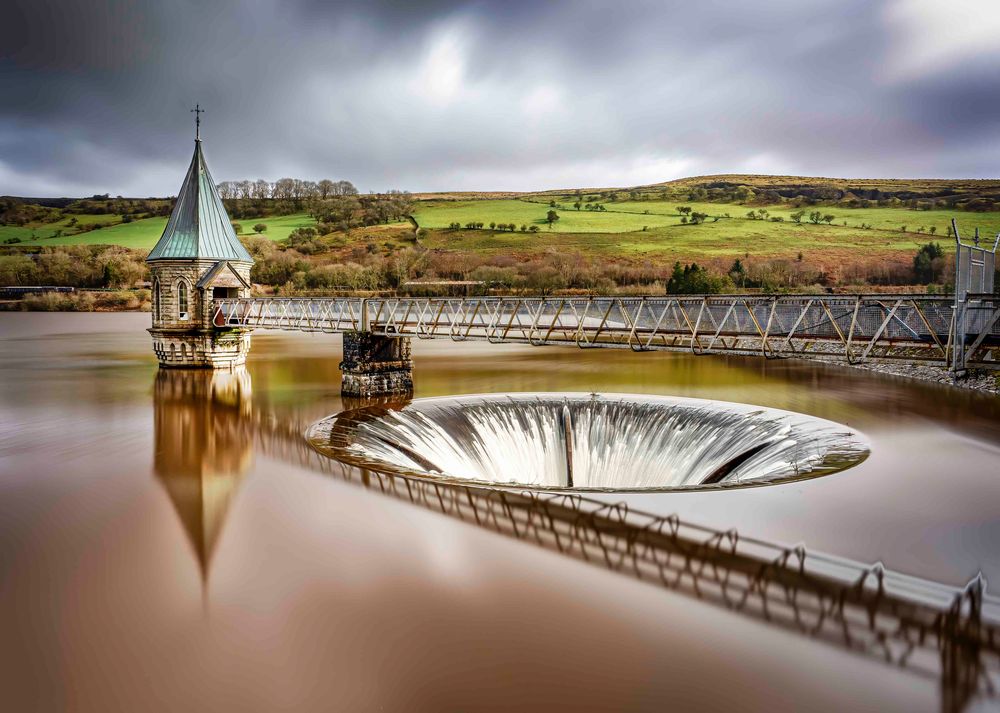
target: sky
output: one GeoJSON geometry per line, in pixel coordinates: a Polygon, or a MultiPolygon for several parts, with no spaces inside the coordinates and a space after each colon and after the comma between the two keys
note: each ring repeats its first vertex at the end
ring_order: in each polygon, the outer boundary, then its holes
{"type": "Polygon", "coordinates": [[[644,185],[697,174],[754,173],[850,177],[995,178],[1000,170],[1000,5],[996,0],[930,0],[592,1],[310,0],[5,0],[0,40],[0,195],[77,196],[98,193],[141,197],[176,195],[193,147],[195,102],[203,106],[203,146],[215,180],[296,178],[350,180],[362,191],[527,190],[644,185]]]}

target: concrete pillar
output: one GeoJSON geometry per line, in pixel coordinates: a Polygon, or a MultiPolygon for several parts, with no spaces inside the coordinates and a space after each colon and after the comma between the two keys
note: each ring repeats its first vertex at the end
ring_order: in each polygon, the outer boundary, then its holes
{"type": "Polygon", "coordinates": [[[385,337],[366,332],[345,332],[343,336],[343,360],[340,365],[342,373],[342,395],[365,397],[393,394],[407,395],[413,392],[412,373],[411,345],[409,337],[385,337]]]}

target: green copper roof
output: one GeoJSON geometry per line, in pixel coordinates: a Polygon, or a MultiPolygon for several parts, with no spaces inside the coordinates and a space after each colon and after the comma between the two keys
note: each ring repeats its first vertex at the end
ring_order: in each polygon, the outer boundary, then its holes
{"type": "Polygon", "coordinates": [[[201,258],[253,262],[252,258],[237,237],[219,195],[204,158],[200,140],[196,140],[195,152],[177,198],[173,211],[161,237],[148,256],[147,260],[201,258]]]}

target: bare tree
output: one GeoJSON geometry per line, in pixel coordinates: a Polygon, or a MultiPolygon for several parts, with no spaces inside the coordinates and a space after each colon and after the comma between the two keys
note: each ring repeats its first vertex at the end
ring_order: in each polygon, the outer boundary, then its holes
{"type": "Polygon", "coordinates": [[[259,179],[254,182],[252,189],[254,200],[265,200],[269,198],[271,194],[271,183],[263,179],[259,179]]]}
{"type": "Polygon", "coordinates": [[[336,183],[334,191],[334,195],[347,196],[357,195],[358,192],[354,185],[349,181],[341,180],[336,183]]]}
{"type": "Polygon", "coordinates": [[[276,199],[283,200],[291,199],[293,197],[295,186],[295,179],[287,178],[282,178],[275,182],[272,191],[272,197],[276,199]]]}

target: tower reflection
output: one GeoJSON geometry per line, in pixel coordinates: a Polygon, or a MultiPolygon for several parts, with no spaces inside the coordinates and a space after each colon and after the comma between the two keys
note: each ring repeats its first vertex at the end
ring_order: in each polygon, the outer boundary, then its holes
{"type": "Polygon", "coordinates": [[[195,553],[203,581],[207,580],[212,554],[223,528],[228,510],[243,477],[253,463],[253,437],[244,426],[251,413],[251,377],[244,368],[231,371],[161,369],[157,374],[154,386],[154,414],[155,442],[154,471],[167,492],[195,553]]]}
{"type": "MultiPolygon", "coordinates": [[[[295,412],[281,416],[252,402],[250,377],[246,372],[162,371],[157,375],[154,389],[156,442],[155,471],[167,491],[194,550],[204,581],[230,505],[257,449],[263,455],[356,484],[364,488],[590,564],[849,651],[939,681],[941,711],[956,712],[995,704],[1000,686],[1000,602],[986,595],[984,582],[977,577],[963,590],[834,557],[684,522],[677,517],[648,514],[621,504],[582,496],[481,488],[391,475],[352,467],[322,455],[331,434],[316,423],[305,440],[308,422],[295,412]]],[[[374,402],[345,402],[346,407],[370,406],[374,402]]]]}

